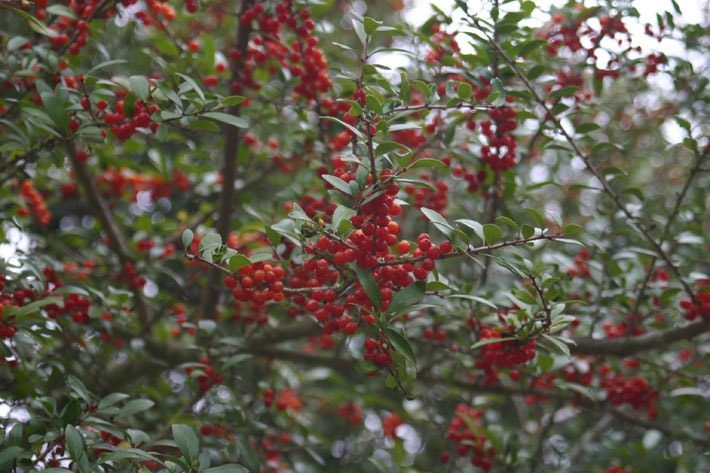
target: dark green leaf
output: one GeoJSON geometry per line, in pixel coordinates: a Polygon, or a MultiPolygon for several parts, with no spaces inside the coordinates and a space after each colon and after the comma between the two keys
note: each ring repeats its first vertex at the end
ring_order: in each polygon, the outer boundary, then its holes
{"type": "Polygon", "coordinates": [[[360,268],[355,269],[358,280],[363,288],[363,289],[368,296],[377,314],[379,314],[381,307],[381,296],[380,289],[373,277],[369,272],[360,268]]]}
{"type": "Polygon", "coordinates": [[[239,128],[248,128],[248,124],[247,121],[240,117],[233,115],[221,112],[209,112],[202,114],[203,117],[207,117],[225,124],[239,128]]]}
{"type": "Polygon", "coordinates": [[[387,309],[387,313],[395,316],[405,312],[410,307],[420,302],[424,296],[426,288],[426,283],[423,281],[418,281],[395,293],[387,309]]]}
{"type": "Polygon", "coordinates": [[[147,78],[143,76],[135,75],[130,77],[129,78],[129,83],[131,90],[136,96],[142,100],[147,100],[149,93],[149,82],[147,78]]]}
{"type": "Polygon", "coordinates": [[[176,444],[188,463],[192,464],[199,457],[199,440],[193,428],[189,426],[181,424],[174,424],[171,428],[174,440],[176,444]]]}
{"type": "Polygon", "coordinates": [[[351,190],[349,184],[340,178],[336,176],[324,174],[321,177],[335,188],[347,195],[352,195],[351,190]]]}
{"type": "Polygon", "coordinates": [[[385,332],[389,341],[399,353],[406,357],[404,358],[416,366],[416,358],[412,347],[408,340],[401,334],[397,331],[391,328],[385,329],[385,332]]]}

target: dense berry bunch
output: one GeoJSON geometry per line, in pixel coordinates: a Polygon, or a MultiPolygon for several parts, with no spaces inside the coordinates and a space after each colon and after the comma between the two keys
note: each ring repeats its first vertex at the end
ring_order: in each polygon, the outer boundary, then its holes
{"type": "MultiPolygon", "coordinates": [[[[512,368],[518,365],[522,365],[535,358],[536,352],[536,342],[533,340],[525,342],[514,340],[508,340],[504,341],[487,343],[481,347],[481,358],[476,360],[474,366],[479,369],[483,370],[485,376],[483,382],[486,386],[494,384],[498,381],[498,370],[512,368]]],[[[501,332],[487,327],[483,327],[479,334],[481,340],[494,339],[502,338],[501,332]]],[[[517,378],[517,372],[510,377],[517,378]]]]}
{"type": "Polygon", "coordinates": [[[227,276],[225,279],[225,285],[230,289],[235,299],[243,302],[250,301],[257,305],[262,305],[268,301],[279,301],[283,300],[284,283],[282,281],[285,275],[284,269],[280,266],[261,262],[248,265],[240,269],[238,273],[238,278],[234,276],[227,276]]]}
{"type": "Polygon", "coordinates": [[[103,121],[113,134],[120,140],[126,140],[131,137],[140,130],[147,130],[155,134],[159,125],[158,121],[153,121],[151,116],[159,111],[159,106],[154,103],[148,106],[143,100],[136,100],[129,111],[127,108],[124,98],[126,95],[126,91],[120,89],[115,92],[118,99],[115,103],[113,109],[108,108],[108,104],[101,99],[96,105],[98,112],[94,112],[99,116],[103,116],[103,121]]]}
{"type": "Polygon", "coordinates": [[[601,386],[606,389],[608,401],[615,406],[627,404],[637,410],[645,409],[649,416],[655,418],[657,412],[658,392],[652,388],[646,379],[640,376],[626,377],[617,373],[612,373],[601,381],[601,386]]]}

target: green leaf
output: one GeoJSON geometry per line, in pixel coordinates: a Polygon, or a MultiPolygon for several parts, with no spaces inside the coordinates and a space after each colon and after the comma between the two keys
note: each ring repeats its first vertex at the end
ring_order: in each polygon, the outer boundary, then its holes
{"type": "Polygon", "coordinates": [[[473,220],[469,219],[459,219],[455,221],[467,227],[472,229],[477,236],[483,241],[485,241],[485,237],[483,229],[483,225],[473,220]]]}
{"type": "Polygon", "coordinates": [[[203,473],[249,473],[248,469],[241,465],[235,464],[229,464],[220,466],[216,467],[213,467],[203,470],[203,473]]]}
{"type": "Polygon", "coordinates": [[[416,365],[416,358],[412,347],[408,340],[401,334],[397,331],[391,328],[387,328],[385,332],[388,338],[389,343],[393,345],[397,352],[401,354],[410,362],[414,365],[416,365]]]}
{"type": "Polygon", "coordinates": [[[529,213],[537,227],[541,228],[545,228],[545,221],[542,215],[542,214],[535,209],[531,208],[526,208],[525,210],[529,213]]]}
{"type": "Polygon", "coordinates": [[[58,33],[54,30],[49,28],[42,22],[33,16],[26,12],[19,9],[12,7],[8,7],[13,11],[23,17],[27,20],[29,25],[32,30],[40,34],[53,38],[57,37],[58,33]]]}
{"type": "Polygon", "coordinates": [[[356,214],[356,211],[350,208],[345,206],[340,205],[335,208],[331,222],[333,229],[337,232],[342,222],[349,219],[356,214]]]}
{"type": "Polygon", "coordinates": [[[554,358],[547,354],[542,352],[538,352],[536,361],[539,368],[542,372],[546,372],[550,370],[554,364],[554,358]]]}
{"type": "Polygon", "coordinates": [[[346,194],[351,196],[353,195],[350,188],[349,184],[340,178],[336,176],[324,174],[321,177],[335,188],[340,191],[346,194]]]}
{"type": "Polygon", "coordinates": [[[194,238],[194,233],[191,229],[187,229],[183,231],[182,236],[181,235],[183,245],[186,250],[189,249],[190,246],[194,238]]]}
{"type": "Polygon", "coordinates": [[[322,116],[319,118],[332,121],[337,123],[341,125],[350,131],[354,135],[360,139],[364,139],[364,135],[358,130],[354,127],[335,117],[329,116],[322,116]]]}
{"type": "Polygon", "coordinates": [[[67,450],[70,456],[79,466],[79,471],[85,472],[89,472],[89,462],[83,437],[79,431],[72,425],[67,425],[65,428],[65,442],[67,450]]]}
{"type": "Polygon", "coordinates": [[[99,401],[98,408],[100,410],[110,407],[119,402],[128,398],[130,396],[124,393],[111,393],[99,401]]]}
{"type": "Polygon", "coordinates": [[[458,88],[457,93],[458,97],[465,100],[470,98],[472,93],[472,88],[468,83],[460,82],[458,84],[458,88]]]}
{"type": "Polygon", "coordinates": [[[516,337],[503,337],[499,338],[486,338],[482,339],[470,346],[471,349],[476,349],[489,344],[516,340],[516,337]]]}
{"type": "Polygon", "coordinates": [[[199,440],[192,427],[181,424],[174,424],[172,427],[172,431],[173,437],[179,449],[189,464],[191,464],[199,457],[199,440]]]}
{"type": "Polygon", "coordinates": [[[451,235],[454,229],[442,215],[435,211],[431,209],[425,207],[421,207],[420,210],[427,218],[436,228],[447,236],[447,237],[451,235]]]}
{"type": "Polygon", "coordinates": [[[142,450],[134,448],[123,448],[121,449],[101,456],[99,463],[101,464],[113,461],[129,460],[148,461],[153,461],[163,465],[163,462],[158,458],[142,450]]]}
{"type": "Polygon", "coordinates": [[[249,126],[246,120],[240,117],[233,115],[221,112],[207,112],[201,115],[204,117],[210,118],[225,124],[239,128],[248,128],[249,126]]]}
{"type": "Polygon", "coordinates": [[[502,216],[500,216],[495,218],[495,220],[505,225],[512,231],[516,231],[518,230],[518,226],[515,221],[508,217],[502,216]]]}
{"type": "Polygon", "coordinates": [[[597,130],[600,129],[600,126],[594,123],[583,123],[576,127],[576,132],[582,134],[584,134],[592,132],[597,130]]]}
{"type": "Polygon", "coordinates": [[[222,246],[222,237],[217,233],[209,233],[202,238],[200,242],[199,249],[200,252],[212,251],[222,246]]]}
{"type": "Polygon", "coordinates": [[[46,13],[58,16],[63,16],[72,19],[76,19],[76,15],[75,15],[74,11],[65,5],[57,4],[49,6],[45,9],[46,13]]]}
{"type": "Polygon", "coordinates": [[[10,469],[5,470],[5,468],[10,466],[15,458],[25,451],[22,447],[16,446],[11,446],[0,451],[0,469],[3,469],[3,471],[10,471],[10,469]]]}
{"type": "Polygon", "coordinates": [[[142,100],[146,100],[149,95],[149,82],[147,78],[143,76],[137,75],[129,77],[129,83],[131,90],[136,96],[142,100]]]}
{"type": "Polygon", "coordinates": [[[528,55],[537,49],[548,43],[547,41],[539,39],[534,39],[525,42],[517,48],[517,55],[523,57],[528,55]]]}
{"type": "Polygon", "coordinates": [[[260,459],[258,455],[252,446],[246,441],[240,438],[235,438],[234,444],[240,455],[240,461],[243,461],[248,466],[249,470],[254,471],[258,471],[260,467],[260,459]]]}
{"type": "Polygon", "coordinates": [[[123,406],[119,412],[119,416],[125,417],[140,413],[148,410],[156,404],[153,401],[148,399],[135,399],[128,402],[123,406]]]}
{"type": "Polygon", "coordinates": [[[490,245],[495,243],[500,240],[502,236],[502,232],[501,228],[494,224],[483,224],[483,231],[485,239],[486,244],[490,245]]]}
{"type": "Polygon", "coordinates": [[[235,272],[242,268],[243,268],[253,263],[249,258],[242,254],[237,254],[230,258],[228,263],[228,267],[230,271],[235,272]]]}
{"type": "Polygon", "coordinates": [[[79,379],[72,375],[67,375],[67,383],[70,388],[83,400],[88,403],[91,399],[91,395],[83,383],[79,379]]]}
{"type": "Polygon", "coordinates": [[[61,132],[65,132],[69,129],[70,117],[66,110],[66,103],[62,95],[57,90],[57,94],[42,93],[41,96],[42,100],[42,104],[48,115],[57,126],[61,132]]]}
{"type": "Polygon", "coordinates": [[[223,106],[227,106],[227,107],[240,105],[242,103],[246,100],[246,97],[237,95],[226,97],[220,100],[223,106]]]}
{"type": "Polygon", "coordinates": [[[369,272],[357,267],[355,271],[359,282],[368,296],[377,314],[380,314],[381,304],[381,296],[380,289],[373,277],[369,272]]]}
{"type": "Polygon", "coordinates": [[[486,299],[476,296],[465,294],[454,294],[447,297],[450,298],[457,298],[466,299],[481,303],[490,307],[497,310],[497,306],[491,302],[486,299]]]}
{"type": "Polygon", "coordinates": [[[502,83],[499,78],[495,77],[491,82],[492,93],[489,95],[488,100],[492,105],[497,106],[502,105],[504,102],[506,94],[502,83]]]}
{"type": "Polygon", "coordinates": [[[377,30],[380,25],[382,25],[382,21],[375,20],[369,17],[364,17],[363,24],[364,30],[367,35],[371,35],[377,30]]]}
{"type": "Polygon", "coordinates": [[[576,224],[569,224],[564,227],[564,228],[563,232],[565,236],[574,236],[579,235],[582,231],[582,227],[576,224]]]}
{"type": "Polygon", "coordinates": [[[521,227],[521,234],[524,239],[528,239],[532,237],[534,235],[535,231],[534,227],[531,226],[527,224],[523,224],[521,227]]]}
{"type": "Polygon", "coordinates": [[[380,143],[375,150],[375,155],[378,156],[397,150],[402,150],[406,152],[411,152],[411,149],[406,146],[399,143],[390,141],[385,141],[387,142],[380,143]]]}
{"type": "Polygon", "coordinates": [[[422,158],[414,162],[411,166],[411,168],[432,167],[440,169],[445,169],[449,167],[440,160],[432,158],[422,158]]]}
{"type": "Polygon", "coordinates": [[[203,92],[199,85],[191,77],[181,73],[175,73],[179,76],[184,79],[186,83],[190,86],[192,90],[194,90],[203,101],[205,100],[205,97],[203,92]]]}
{"type": "Polygon", "coordinates": [[[25,305],[19,308],[13,315],[18,318],[33,314],[43,307],[53,304],[59,305],[63,303],[62,299],[55,297],[49,297],[42,299],[38,300],[25,305]]]}
{"type": "Polygon", "coordinates": [[[368,36],[364,28],[364,19],[361,17],[353,15],[352,21],[352,25],[357,37],[360,41],[363,46],[368,43],[368,36]]]}
{"type": "Polygon", "coordinates": [[[551,98],[561,98],[573,96],[579,89],[577,86],[567,86],[554,91],[549,94],[551,98]]]}
{"type": "Polygon", "coordinates": [[[566,342],[559,337],[552,336],[547,334],[541,334],[544,339],[552,344],[554,348],[562,354],[568,357],[571,355],[569,348],[566,342]]]}
{"type": "Polygon", "coordinates": [[[387,312],[393,316],[396,316],[407,311],[407,309],[421,301],[425,294],[426,288],[426,283],[423,281],[418,281],[395,293],[387,308],[387,312]]]}

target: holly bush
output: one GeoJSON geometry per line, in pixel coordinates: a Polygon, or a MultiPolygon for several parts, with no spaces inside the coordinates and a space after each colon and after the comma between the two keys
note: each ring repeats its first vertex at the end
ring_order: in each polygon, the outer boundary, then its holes
{"type": "Polygon", "coordinates": [[[411,18],[402,1],[200,0],[4,0],[1,4],[0,225],[0,470],[10,472],[465,472],[469,471],[694,472],[710,470],[710,424],[708,420],[710,307],[708,113],[708,29],[681,17],[682,2],[663,2],[656,20],[645,25],[629,1],[614,0],[537,4],[528,0],[457,1],[448,12],[434,4],[431,18],[411,18]]]}

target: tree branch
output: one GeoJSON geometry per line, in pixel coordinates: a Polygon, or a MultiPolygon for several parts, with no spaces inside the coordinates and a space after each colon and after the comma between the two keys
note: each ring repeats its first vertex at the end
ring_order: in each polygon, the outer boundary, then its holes
{"type": "MultiPolygon", "coordinates": [[[[237,154],[242,133],[240,128],[224,125],[225,140],[223,157],[224,161],[221,173],[223,185],[219,203],[219,211],[217,223],[217,231],[221,236],[223,241],[227,240],[231,227],[231,222],[235,193],[234,182],[236,178],[237,154]]],[[[220,292],[219,271],[210,271],[204,296],[202,314],[205,319],[215,319],[217,311],[217,306],[220,292]]],[[[239,81],[247,54],[249,38],[252,30],[251,25],[239,23],[235,47],[240,54],[238,59],[231,64],[231,75],[232,81],[239,81]]],[[[244,0],[241,5],[240,17],[250,8],[255,0],[244,0]]],[[[229,113],[238,117],[241,112],[241,106],[237,105],[230,108],[229,113]]]]}
{"type": "Polygon", "coordinates": [[[603,339],[595,339],[588,337],[572,338],[576,345],[571,345],[570,350],[575,354],[623,356],[627,356],[645,351],[664,348],[676,342],[683,340],[689,340],[710,332],[710,320],[701,320],[681,327],[673,328],[649,333],[634,337],[603,339]]]}
{"type": "MultiPolygon", "coordinates": [[[[111,247],[121,263],[133,263],[131,252],[123,234],[107,205],[104,201],[85,162],[76,159],[77,151],[73,141],[67,140],[66,147],[69,157],[80,184],[87,196],[94,213],[108,237],[111,247]]],[[[147,323],[149,319],[147,304],[144,299],[141,289],[130,286],[133,294],[135,307],[142,322],[147,323]]]]}

